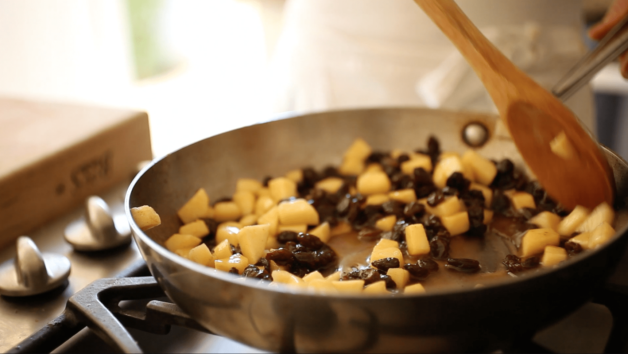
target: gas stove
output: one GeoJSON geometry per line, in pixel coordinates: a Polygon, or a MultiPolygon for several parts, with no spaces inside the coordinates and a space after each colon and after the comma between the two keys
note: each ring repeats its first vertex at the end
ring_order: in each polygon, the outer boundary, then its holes
{"type": "MultiPolygon", "coordinates": [[[[41,252],[62,255],[70,260],[72,268],[68,281],[60,287],[40,295],[24,297],[0,297],[0,352],[112,352],[121,348],[134,351],[139,348],[145,352],[174,352],[259,353],[263,351],[208,333],[168,300],[148,272],[135,243],[123,245],[107,251],[91,252],[77,251],[63,238],[66,227],[82,217],[85,212],[84,208],[79,208],[34,231],[30,236],[41,252]],[[102,325],[115,317],[123,326],[118,329],[102,325]],[[114,340],[101,338],[103,333],[116,336],[114,340]]],[[[628,257],[624,258],[616,272],[596,298],[559,322],[536,333],[531,340],[527,338],[499,352],[554,352],[563,353],[586,352],[595,353],[627,351],[628,312],[622,308],[628,290],[628,257]]],[[[128,227],[123,212],[123,200],[128,184],[122,183],[102,195],[103,200],[109,205],[116,227],[122,230],[128,227]]],[[[15,257],[16,246],[0,251],[0,264],[15,257]]]]}

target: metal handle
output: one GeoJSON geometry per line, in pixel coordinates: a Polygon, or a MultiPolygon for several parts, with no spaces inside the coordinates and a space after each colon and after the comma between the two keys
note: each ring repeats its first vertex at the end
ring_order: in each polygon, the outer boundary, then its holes
{"type": "Polygon", "coordinates": [[[628,17],[626,17],[615,26],[599,43],[594,50],[591,51],[584,57],[562,78],[558,82],[552,89],[552,93],[558,98],[564,101],[583,86],[591,80],[593,76],[609,63],[615,59],[622,53],[628,49],[628,17]]]}

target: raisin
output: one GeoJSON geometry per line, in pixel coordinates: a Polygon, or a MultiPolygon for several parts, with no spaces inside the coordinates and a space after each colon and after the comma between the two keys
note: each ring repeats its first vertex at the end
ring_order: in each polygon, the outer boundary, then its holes
{"type": "Polygon", "coordinates": [[[428,196],[427,200],[427,204],[432,207],[436,206],[445,200],[445,196],[442,192],[437,190],[433,192],[428,196]]]}
{"type": "Polygon", "coordinates": [[[338,172],[337,168],[336,168],[332,166],[328,166],[323,169],[321,179],[329,177],[341,177],[340,173],[338,172]]]}
{"type": "Polygon", "coordinates": [[[297,241],[298,233],[297,233],[293,231],[283,231],[277,235],[277,240],[280,244],[284,244],[288,242],[295,242],[297,241]]]}
{"type": "Polygon", "coordinates": [[[509,175],[514,171],[514,165],[512,161],[508,159],[503,159],[496,164],[496,168],[498,173],[509,175]]]}
{"type": "Polygon", "coordinates": [[[305,233],[301,233],[297,235],[297,242],[305,247],[309,250],[310,250],[314,251],[320,249],[324,244],[317,236],[305,233]]]}
{"type": "Polygon", "coordinates": [[[440,191],[446,196],[451,196],[458,195],[459,193],[459,191],[455,188],[447,186],[446,186],[440,191]]]}
{"type": "Polygon", "coordinates": [[[282,266],[287,265],[291,265],[295,260],[292,253],[289,249],[285,248],[281,248],[279,249],[275,249],[271,250],[267,253],[266,258],[269,262],[274,261],[278,265],[282,266]]]}
{"type": "Polygon", "coordinates": [[[238,269],[234,267],[233,267],[227,272],[229,273],[239,275],[238,269]]]}
{"type": "Polygon", "coordinates": [[[257,266],[262,266],[266,269],[268,270],[270,268],[270,264],[268,260],[265,258],[263,257],[259,259],[257,263],[254,264],[257,266]]]}
{"type": "Polygon", "coordinates": [[[461,198],[467,208],[473,205],[479,205],[483,207],[485,204],[485,200],[484,195],[481,191],[475,190],[469,190],[469,191],[462,194],[460,198],[461,198]]]}
{"type": "Polygon", "coordinates": [[[366,268],[368,269],[364,269],[360,270],[360,279],[361,279],[365,280],[364,285],[367,285],[378,281],[381,280],[380,274],[377,269],[370,268],[366,268]]]}
{"type": "Polygon", "coordinates": [[[385,282],[387,290],[388,289],[396,289],[396,284],[392,278],[388,275],[384,274],[380,274],[380,280],[384,280],[385,282]]]}
{"type": "Polygon", "coordinates": [[[392,200],[391,200],[382,204],[382,208],[385,214],[388,215],[394,215],[400,218],[404,215],[404,204],[398,201],[392,200]]]}
{"type": "Polygon", "coordinates": [[[407,217],[414,216],[418,216],[416,217],[422,216],[425,212],[425,206],[417,201],[414,201],[409,203],[404,207],[403,211],[403,215],[407,217]]]}
{"type": "Polygon", "coordinates": [[[410,160],[410,158],[407,154],[403,153],[404,154],[400,154],[397,158],[397,161],[400,166],[402,163],[410,160]]]}
{"type": "Polygon", "coordinates": [[[510,254],[506,256],[506,257],[502,263],[506,268],[508,272],[515,273],[517,273],[523,271],[523,267],[521,263],[521,259],[515,255],[510,254]]]}
{"type": "Polygon", "coordinates": [[[367,165],[369,163],[381,163],[381,162],[388,154],[378,151],[374,151],[367,157],[366,161],[367,165]]]}
{"type": "Polygon", "coordinates": [[[461,258],[453,259],[455,258],[448,258],[446,263],[445,268],[455,271],[467,273],[472,273],[480,271],[480,265],[477,260],[461,258]]]}
{"type": "Polygon", "coordinates": [[[422,268],[426,269],[431,272],[436,271],[439,269],[438,263],[433,260],[428,258],[423,258],[425,259],[420,259],[417,261],[417,265],[418,265],[422,268]]]}
{"type": "Polygon", "coordinates": [[[426,278],[429,274],[431,272],[426,268],[419,266],[421,265],[415,264],[406,264],[402,267],[405,269],[409,272],[410,276],[413,280],[422,280],[426,278]]]}
{"type": "Polygon", "coordinates": [[[431,239],[430,244],[430,254],[433,258],[438,259],[444,259],[448,258],[449,254],[449,247],[450,241],[448,237],[445,237],[437,235],[431,239]]]}
{"type": "Polygon", "coordinates": [[[318,259],[317,261],[316,253],[312,251],[300,251],[292,253],[292,254],[300,266],[305,266],[305,268],[310,269],[316,269],[318,264],[318,259]]]}
{"type": "Polygon", "coordinates": [[[492,203],[491,208],[496,212],[504,215],[508,214],[508,212],[510,208],[511,203],[509,198],[500,190],[496,190],[494,194],[492,203]]]}
{"type": "Polygon", "coordinates": [[[210,232],[210,236],[216,237],[215,236],[218,226],[218,222],[211,218],[204,218],[203,221],[206,225],[208,229],[210,232]]]}
{"type": "Polygon", "coordinates": [[[272,279],[270,275],[267,270],[261,270],[255,266],[254,265],[250,265],[245,268],[245,269],[242,275],[246,277],[254,278],[268,281],[272,281],[272,279]]]}
{"type": "Polygon", "coordinates": [[[380,272],[386,273],[390,268],[399,268],[400,264],[399,260],[396,258],[392,257],[389,257],[381,259],[375,261],[371,263],[373,267],[377,268],[380,272]]]}
{"type": "Polygon", "coordinates": [[[267,176],[262,180],[262,184],[264,187],[268,187],[268,182],[274,177],[268,176],[267,176]]]}
{"type": "Polygon", "coordinates": [[[524,258],[526,259],[522,260],[521,264],[524,269],[530,269],[538,267],[540,264],[540,257],[536,256],[531,256],[533,257],[524,258]]]}
{"type": "Polygon", "coordinates": [[[468,179],[464,178],[463,174],[460,172],[453,172],[448,178],[446,182],[446,186],[457,189],[458,191],[463,192],[467,191],[469,188],[471,182],[468,179]]]}

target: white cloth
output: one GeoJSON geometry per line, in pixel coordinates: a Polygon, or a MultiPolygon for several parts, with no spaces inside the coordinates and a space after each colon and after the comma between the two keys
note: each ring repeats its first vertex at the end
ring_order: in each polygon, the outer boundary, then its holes
{"type": "MultiPolygon", "coordinates": [[[[302,112],[365,107],[402,107],[425,106],[436,108],[495,112],[494,106],[480,81],[466,62],[451,43],[412,0],[289,0],[286,4],[284,29],[278,44],[272,70],[275,85],[276,111],[295,111],[302,112]]],[[[516,64],[548,90],[586,51],[583,41],[582,0],[457,0],[460,7],[490,40],[516,64]]],[[[572,97],[567,103],[589,128],[593,127],[593,99],[589,88],[585,88],[572,97]]]]}

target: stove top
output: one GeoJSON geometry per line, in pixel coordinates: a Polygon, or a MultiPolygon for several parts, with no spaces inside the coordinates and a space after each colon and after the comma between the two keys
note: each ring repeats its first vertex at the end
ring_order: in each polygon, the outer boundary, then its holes
{"type": "MultiPolygon", "coordinates": [[[[83,214],[80,208],[69,213],[29,235],[41,251],[67,256],[73,265],[68,286],[42,295],[25,298],[0,297],[0,352],[14,351],[19,352],[25,349],[17,345],[28,342],[39,334],[47,332],[48,326],[62,318],[69,299],[78,292],[98,285],[97,280],[108,282],[100,279],[148,275],[143,261],[135,244],[112,250],[92,253],[74,251],[63,237],[65,227],[83,214]]],[[[627,351],[625,340],[614,343],[618,338],[627,338],[621,333],[628,327],[623,324],[628,318],[628,313],[617,314],[617,309],[613,307],[613,314],[605,305],[589,302],[563,320],[537,333],[522,351],[570,353],[580,352],[601,353],[607,351],[627,351]]],[[[263,351],[205,332],[174,325],[168,334],[156,334],[137,329],[132,325],[126,327],[129,333],[144,352],[173,352],[260,353],[263,351]]],[[[111,352],[115,350],[88,328],[83,328],[69,340],[55,349],[54,353],[94,352],[111,352]]],[[[111,209],[117,227],[128,228],[123,212],[123,202],[127,184],[120,184],[102,196],[111,209]]],[[[628,257],[624,258],[618,269],[606,287],[628,295],[628,257]]],[[[0,263],[15,257],[15,245],[0,251],[0,263]]],[[[112,283],[155,282],[151,277],[138,278],[126,278],[112,283]]],[[[601,303],[619,303],[622,299],[609,299],[615,292],[611,292],[601,303]]],[[[137,307],[137,301],[123,301],[121,307],[137,307]]],[[[146,301],[139,306],[143,306],[145,311],[146,301]]],[[[163,296],[160,300],[168,300],[163,296]]]]}

